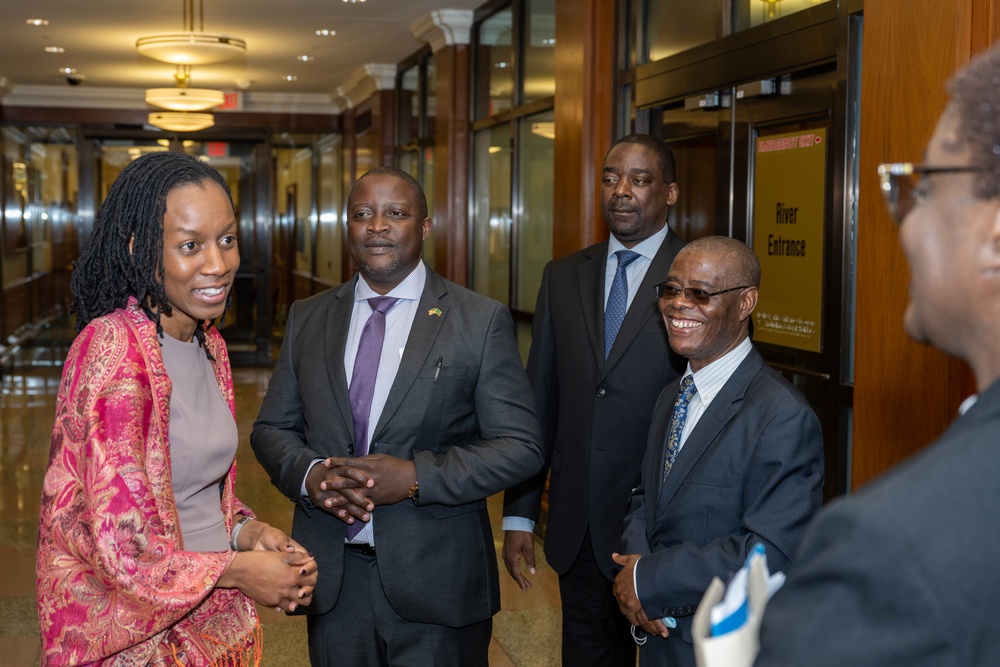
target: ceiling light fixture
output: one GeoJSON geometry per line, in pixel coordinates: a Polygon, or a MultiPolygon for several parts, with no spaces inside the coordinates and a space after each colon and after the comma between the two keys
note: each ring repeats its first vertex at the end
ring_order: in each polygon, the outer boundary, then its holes
{"type": "Polygon", "coordinates": [[[223,104],[226,99],[222,90],[194,88],[189,87],[191,78],[190,66],[178,65],[175,77],[178,85],[174,88],[155,88],[146,90],[145,95],[146,104],[175,111],[204,111],[223,104]]]}
{"type": "Polygon", "coordinates": [[[199,30],[195,32],[194,7],[194,0],[183,0],[183,27],[186,32],[159,34],[139,38],[136,42],[136,49],[141,55],[164,62],[181,65],[200,65],[220,62],[246,53],[246,42],[242,38],[204,32],[204,20],[202,0],[198,1],[199,13],[199,30]]]}
{"type": "Polygon", "coordinates": [[[188,132],[203,130],[214,126],[214,116],[209,113],[199,113],[167,111],[163,112],[153,112],[148,114],[148,125],[167,131],[188,132]]]}

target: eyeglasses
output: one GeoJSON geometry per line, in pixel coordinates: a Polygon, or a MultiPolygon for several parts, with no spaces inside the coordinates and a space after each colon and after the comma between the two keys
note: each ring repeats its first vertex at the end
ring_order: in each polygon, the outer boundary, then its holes
{"type": "Polygon", "coordinates": [[[878,166],[880,187],[889,211],[897,223],[901,224],[913,207],[922,204],[926,196],[926,188],[923,182],[927,174],[980,172],[982,168],[968,165],[936,166],[908,163],[885,163],[878,166]]]}
{"type": "Polygon", "coordinates": [[[748,285],[735,287],[714,292],[708,292],[704,290],[695,288],[681,288],[675,285],[664,283],[654,285],[657,297],[663,300],[673,300],[682,293],[688,301],[700,305],[705,305],[709,303],[712,297],[726,293],[751,287],[753,287],[748,285]]]}

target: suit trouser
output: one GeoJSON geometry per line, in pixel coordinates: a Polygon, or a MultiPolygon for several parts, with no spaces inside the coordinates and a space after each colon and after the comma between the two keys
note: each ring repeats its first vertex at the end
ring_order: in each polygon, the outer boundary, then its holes
{"type": "MultiPolygon", "coordinates": [[[[600,570],[593,550],[589,528],[579,554],[568,572],[560,576],[560,593],[562,604],[563,629],[562,634],[562,657],[564,667],[634,667],[636,659],[636,646],[630,632],[631,627],[620,611],[613,593],[613,581],[609,581],[600,570]]],[[[612,554],[603,554],[602,558],[610,560],[612,554]]]]}
{"type": "MultiPolygon", "coordinates": [[[[345,548],[344,578],[338,602],[329,613],[308,617],[308,637],[310,660],[313,667],[444,667],[487,667],[492,619],[459,628],[408,621],[396,614],[383,592],[376,557],[345,548]]],[[[435,591],[427,594],[448,595],[448,591],[435,591]]]]}

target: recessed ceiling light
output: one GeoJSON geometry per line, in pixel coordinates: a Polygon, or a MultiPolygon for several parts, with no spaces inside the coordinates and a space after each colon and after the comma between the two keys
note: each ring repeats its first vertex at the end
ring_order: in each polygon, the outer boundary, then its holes
{"type": "Polygon", "coordinates": [[[318,36],[332,36],[336,35],[336,31],[327,29],[319,29],[314,32],[318,36]]]}
{"type": "Polygon", "coordinates": [[[508,63],[504,61],[501,61],[494,64],[494,67],[500,69],[504,69],[508,67],[508,63]]]}
{"type": "Polygon", "coordinates": [[[284,80],[291,82],[297,81],[298,76],[294,75],[285,75],[284,80]]]}
{"type": "Polygon", "coordinates": [[[30,18],[25,21],[26,25],[37,26],[45,26],[49,25],[49,21],[45,19],[37,18],[30,18]]]}
{"type": "Polygon", "coordinates": [[[363,3],[367,0],[343,0],[344,3],[349,3],[354,4],[359,3],[363,3]]]}
{"type": "Polygon", "coordinates": [[[309,55],[301,55],[296,57],[296,60],[303,62],[310,62],[314,60],[314,57],[309,55]]]}
{"type": "Polygon", "coordinates": [[[60,54],[65,52],[64,47],[50,46],[43,49],[48,53],[60,54]]]}
{"type": "Polygon", "coordinates": [[[68,67],[64,67],[57,70],[62,74],[74,74],[78,71],[74,68],[68,67]]]}

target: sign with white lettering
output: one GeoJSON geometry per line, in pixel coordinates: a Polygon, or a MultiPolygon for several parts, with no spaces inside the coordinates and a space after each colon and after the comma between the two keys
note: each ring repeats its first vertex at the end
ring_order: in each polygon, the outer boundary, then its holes
{"type": "Polygon", "coordinates": [[[762,267],[762,279],[758,304],[753,315],[754,340],[816,352],[821,351],[826,175],[826,127],[758,136],[755,143],[753,228],[754,249],[762,267]]]}

